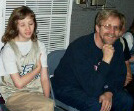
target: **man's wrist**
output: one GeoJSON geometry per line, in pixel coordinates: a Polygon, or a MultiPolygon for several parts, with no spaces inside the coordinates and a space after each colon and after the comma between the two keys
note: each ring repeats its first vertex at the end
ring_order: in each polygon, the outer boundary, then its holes
{"type": "Polygon", "coordinates": [[[112,97],[113,95],[113,93],[111,92],[105,92],[104,95],[112,97]]]}
{"type": "Polygon", "coordinates": [[[110,64],[111,60],[103,58],[102,57],[102,61],[106,62],[106,63],[110,64]]]}

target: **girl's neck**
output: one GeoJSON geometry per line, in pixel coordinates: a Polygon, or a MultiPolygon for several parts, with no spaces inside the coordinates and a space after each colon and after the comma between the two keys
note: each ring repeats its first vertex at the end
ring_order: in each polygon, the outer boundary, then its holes
{"type": "Polygon", "coordinates": [[[30,40],[31,39],[20,39],[17,35],[14,40],[14,41],[19,42],[26,42],[30,40]]]}

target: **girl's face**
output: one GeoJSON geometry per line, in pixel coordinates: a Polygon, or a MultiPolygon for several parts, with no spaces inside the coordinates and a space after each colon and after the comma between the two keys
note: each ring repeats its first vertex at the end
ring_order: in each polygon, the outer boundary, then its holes
{"type": "Polygon", "coordinates": [[[19,20],[18,21],[17,27],[18,29],[18,36],[14,39],[17,41],[26,41],[30,40],[32,35],[34,31],[35,24],[33,20],[34,19],[29,16],[28,15],[25,19],[19,20]]]}

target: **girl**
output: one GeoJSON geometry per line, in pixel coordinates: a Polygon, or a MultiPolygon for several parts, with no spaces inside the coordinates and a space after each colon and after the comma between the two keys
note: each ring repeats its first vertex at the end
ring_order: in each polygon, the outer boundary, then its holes
{"type": "Polygon", "coordinates": [[[49,98],[50,90],[50,86],[48,77],[47,72],[47,59],[46,50],[43,43],[39,42],[37,39],[36,31],[37,27],[36,18],[35,20],[35,15],[31,9],[25,6],[21,6],[23,7],[16,8],[12,13],[9,19],[8,25],[6,30],[2,38],[2,41],[5,45],[2,51],[2,58],[5,70],[8,75],[9,76],[6,76],[2,77],[2,86],[0,86],[1,90],[1,93],[6,103],[6,106],[12,111],[53,111],[53,101],[49,98]]]}

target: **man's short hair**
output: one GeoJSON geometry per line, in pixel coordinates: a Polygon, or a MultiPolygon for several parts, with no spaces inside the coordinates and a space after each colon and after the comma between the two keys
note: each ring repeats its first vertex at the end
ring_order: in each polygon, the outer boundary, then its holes
{"type": "Polygon", "coordinates": [[[120,22],[120,29],[122,29],[123,25],[121,21],[121,13],[120,13],[116,10],[110,9],[106,9],[108,10],[103,10],[97,13],[97,15],[95,21],[95,25],[101,26],[99,25],[101,25],[103,20],[107,20],[108,18],[112,16],[112,17],[116,17],[119,18],[120,22]]]}

